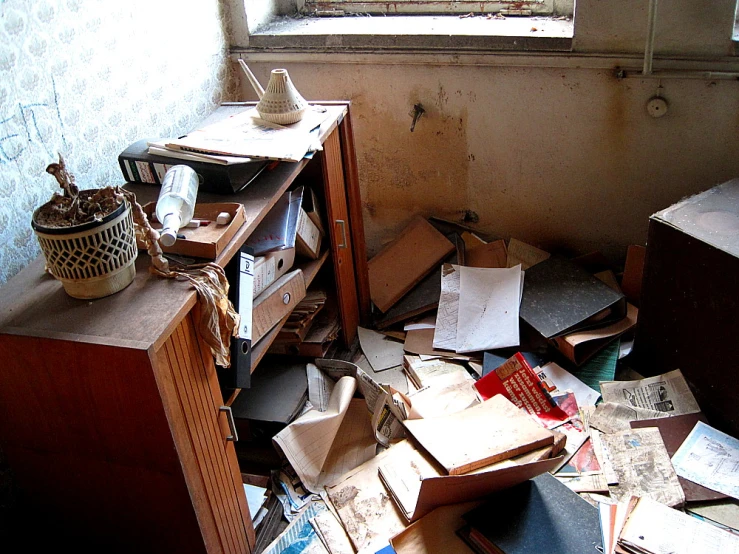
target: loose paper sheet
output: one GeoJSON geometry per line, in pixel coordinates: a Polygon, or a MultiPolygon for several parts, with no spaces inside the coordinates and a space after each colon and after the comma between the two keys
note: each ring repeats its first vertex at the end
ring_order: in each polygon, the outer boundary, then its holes
{"type": "Polygon", "coordinates": [[[455,413],[466,409],[482,401],[474,387],[474,381],[463,368],[460,372],[450,373],[436,378],[427,386],[407,396],[411,402],[411,408],[408,419],[416,419],[441,416],[455,413]]]}
{"type": "Polygon", "coordinates": [[[668,417],[668,413],[662,412],[624,405],[611,402],[603,402],[597,406],[589,421],[589,425],[605,433],[614,433],[631,429],[629,422],[655,418],[668,417]]]}
{"type": "Polygon", "coordinates": [[[378,467],[392,449],[389,449],[344,475],[336,483],[326,486],[326,491],[330,500],[337,512],[358,554],[373,554],[386,545],[389,537],[393,536],[406,527],[407,523],[389,496],[378,474],[378,467]]]}
{"type": "Polygon", "coordinates": [[[520,265],[508,269],[459,267],[460,280],[457,327],[456,332],[456,351],[460,353],[475,352],[519,345],[519,308],[523,285],[523,275],[520,265]]]}
{"type": "Polygon", "coordinates": [[[356,386],[356,380],[351,377],[342,377],[336,385],[325,412],[311,410],[293,422],[277,434],[273,439],[282,451],[300,478],[306,489],[312,492],[319,492],[325,482],[336,473],[340,474],[352,465],[364,461],[369,444],[367,437],[372,432],[362,425],[362,418],[367,419],[367,414],[362,409],[361,404],[352,410],[349,421],[344,425],[356,386]],[[350,436],[357,439],[358,443],[348,442],[350,436]],[[345,435],[338,433],[342,427],[345,435]]]}
{"type": "Polygon", "coordinates": [[[326,411],[330,398],[335,386],[335,382],[313,364],[307,363],[306,368],[308,383],[308,399],[315,409],[321,412],[326,411]]]}
{"type": "Polygon", "coordinates": [[[578,406],[594,406],[601,394],[588,386],[572,374],[553,362],[551,362],[539,369],[537,373],[542,381],[546,380],[552,383],[556,388],[556,390],[549,390],[550,394],[556,394],[556,391],[563,391],[571,390],[574,394],[577,400],[578,406]]]}
{"type": "Polygon", "coordinates": [[[699,421],[672,458],[673,464],[679,476],[699,484],[705,487],[739,499],[739,440],[719,431],[704,423],[699,421]]]}
{"type": "Polygon", "coordinates": [[[626,500],[632,496],[649,497],[668,506],[682,506],[686,500],[658,429],[651,427],[603,435],[601,438],[608,451],[614,470],[618,476],[618,484],[610,487],[611,495],[620,501],[626,500]]]}
{"type": "Polygon", "coordinates": [[[619,543],[639,548],[648,553],[692,554],[705,553],[739,554],[739,537],[700,520],[647,498],[640,498],[627,520],[620,534],[619,543]]]}
{"type": "Polygon", "coordinates": [[[375,372],[402,365],[403,349],[403,343],[391,339],[380,333],[360,327],[358,327],[358,331],[360,343],[363,352],[375,372]]]}
{"type": "Polygon", "coordinates": [[[358,388],[365,399],[366,407],[370,414],[376,439],[382,446],[387,446],[391,441],[405,436],[405,430],[401,423],[407,416],[407,407],[411,404],[404,399],[403,395],[391,386],[377,384],[371,375],[364,371],[357,365],[346,361],[321,358],[315,360],[317,366],[334,378],[339,378],[343,376],[350,376],[356,379],[358,388]]]}
{"type": "Polygon", "coordinates": [[[604,402],[613,402],[630,406],[664,412],[670,415],[678,415],[699,412],[700,408],[680,370],[675,370],[662,375],[634,381],[619,381],[601,382],[601,389],[604,402]]]}
{"type": "Polygon", "coordinates": [[[460,266],[449,264],[443,264],[441,278],[441,289],[434,334],[433,345],[434,349],[455,351],[457,342],[457,326],[460,296],[460,266]]]}

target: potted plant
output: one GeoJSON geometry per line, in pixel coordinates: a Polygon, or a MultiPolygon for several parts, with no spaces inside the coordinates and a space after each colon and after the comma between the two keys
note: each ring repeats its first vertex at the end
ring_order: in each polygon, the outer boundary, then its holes
{"type": "Polygon", "coordinates": [[[74,182],[74,178],[67,170],[61,154],[58,163],[49,164],[46,171],[54,176],[63,190],[63,194],[55,193],[51,199],[33,212],[31,224],[45,257],[47,271],[61,282],[67,294],[75,298],[86,299],[100,298],[120,291],[132,282],[135,275],[135,262],[137,251],[131,205],[119,187],[108,187],[80,191],[74,182]]]}

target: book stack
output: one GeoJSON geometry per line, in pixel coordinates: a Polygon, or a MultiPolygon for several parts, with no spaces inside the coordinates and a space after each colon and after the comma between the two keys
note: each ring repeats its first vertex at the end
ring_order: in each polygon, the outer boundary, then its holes
{"type": "Polygon", "coordinates": [[[198,174],[201,190],[215,193],[228,194],[240,191],[255,179],[271,162],[284,161],[298,161],[321,147],[317,144],[315,132],[326,117],[326,111],[321,112],[317,107],[311,108],[310,112],[298,125],[282,126],[260,120],[254,108],[237,105],[225,105],[218,108],[195,128],[182,137],[168,139],[148,139],[136,141],[125,149],[117,158],[124,178],[129,182],[160,185],[167,171],[174,165],[188,165],[198,174]]]}

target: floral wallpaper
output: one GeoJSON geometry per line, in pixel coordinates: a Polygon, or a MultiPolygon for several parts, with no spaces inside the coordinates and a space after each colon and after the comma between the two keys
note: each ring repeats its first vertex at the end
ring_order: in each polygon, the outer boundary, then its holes
{"type": "Polygon", "coordinates": [[[81,189],[124,183],[116,158],[127,145],[139,139],[183,135],[224,101],[236,99],[230,75],[224,11],[219,0],[130,0],[109,3],[102,0],[0,0],[0,285],[5,282],[41,253],[30,225],[31,213],[58,189],[57,182],[44,169],[62,154],[81,189]]]}

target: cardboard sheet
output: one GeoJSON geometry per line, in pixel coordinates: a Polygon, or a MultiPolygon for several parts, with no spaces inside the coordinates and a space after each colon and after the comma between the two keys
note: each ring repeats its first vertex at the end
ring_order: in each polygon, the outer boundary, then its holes
{"type": "Polygon", "coordinates": [[[514,267],[521,264],[523,271],[550,257],[549,253],[514,238],[511,238],[508,244],[507,251],[507,267],[514,267]]]}
{"type": "Polygon", "coordinates": [[[402,441],[389,449],[388,454],[378,466],[379,475],[404,517],[410,522],[416,521],[440,506],[479,499],[494,492],[520,483],[542,473],[549,471],[560,462],[560,458],[538,460],[510,459],[485,466],[465,475],[445,475],[442,467],[432,458],[409,441],[402,441]]]}
{"type": "Polygon", "coordinates": [[[441,552],[448,553],[466,553],[470,551],[462,539],[457,536],[456,531],[465,524],[462,515],[479,505],[483,501],[479,500],[438,507],[415,522],[392,538],[390,542],[397,554],[436,554],[441,552]]]}
{"type": "Polygon", "coordinates": [[[358,331],[360,343],[363,352],[375,372],[402,365],[403,358],[403,343],[395,340],[375,331],[358,326],[358,331]]]}
{"type": "Polygon", "coordinates": [[[488,400],[460,412],[445,416],[418,420],[406,420],[404,424],[406,428],[418,441],[446,470],[451,475],[459,475],[490,464],[519,455],[544,446],[552,445],[554,441],[554,434],[541,426],[502,395],[498,395],[488,400]]]}
{"type": "Polygon", "coordinates": [[[381,312],[386,312],[402,297],[407,293],[425,276],[441,263],[444,258],[454,250],[454,245],[422,217],[416,216],[396,238],[368,262],[368,271],[371,299],[381,312]]]}

